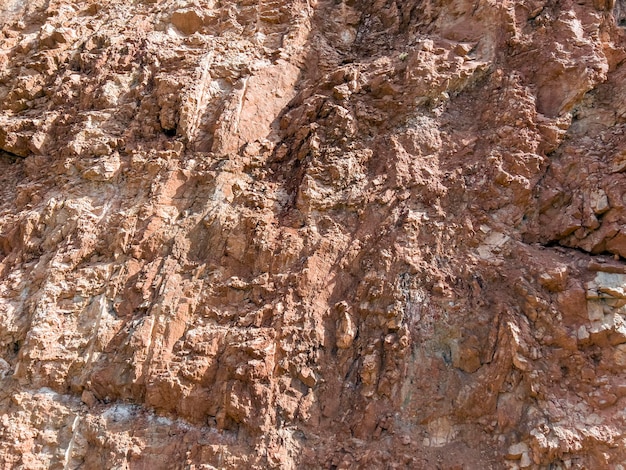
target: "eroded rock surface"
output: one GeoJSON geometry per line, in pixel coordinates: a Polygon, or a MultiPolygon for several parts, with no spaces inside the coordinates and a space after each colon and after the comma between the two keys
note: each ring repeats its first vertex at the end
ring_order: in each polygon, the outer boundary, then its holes
{"type": "Polygon", "coordinates": [[[0,458],[3,468],[347,468],[580,468],[626,468],[626,78],[623,0],[451,0],[227,0],[45,1],[0,0],[0,458]]]}

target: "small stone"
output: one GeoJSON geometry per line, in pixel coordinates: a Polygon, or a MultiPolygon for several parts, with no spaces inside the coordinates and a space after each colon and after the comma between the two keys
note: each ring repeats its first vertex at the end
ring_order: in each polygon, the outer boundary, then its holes
{"type": "Polygon", "coordinates": [[[3,359],[1,357],[0,359],[0,378],[3,378],[9,374],[11,368],[9,363],[3,359]]]}
{"type": "Polygon", "coordinates": [[[463,43],[458,43],[454,48],[454,52],[458,55],[463,57],[467,55],[472,49],[472,45],[471,44],[463,43]]]}
{"type": "Polygon", "coordinates": [[[523,454],[528,452],[528,446],[525,442],[520,442],[510,446],[507,451],[506,458],[510,460],[517,460],[521,458],[523,454]]]}
{"type": "Polygon", "coordinates": [[[433,51],[434,47],[434,43],[431,39],[427,39],[423,41],[422,41],[420,45],[421,50],[428,52],[429,52],[433,51]]]}
{"type": "Polygon", "coordinates": [[[520,466],[522,468],[527,468],[531,466],[532,465],[532,461],[528,452],[524,452],[521,457],[520,466]]]}
{"type": "Polygon", "coordinates": [[[313,371],[308,367],[303,367],[300,371],[299,375],[299,379],[308,387],[310,388],[314,387],[317,382],[317,379],[313,371]]]}
{"type": "Polygon", "coordinates": [[[40,42],[43,47],[53,48],[60,44],[67,44],[73,42],[76,38],[76,34],[74,30],[62,27],[60,28],[55,28],[48,24],[47,24],[42,27],[41,31],[40,42]]]}
{"type": "Polygon", "coordinates": [[[84,389],[81,395],[81,401],[90,408],[92,408],[97,402],[97,400],[95,396],[92,392],[84,389]]]}
{"type": "MultiPolygon", "coordinates": [[[[345,310],[343,304],[340,308],[340,318],[338,322],[336,344],[339,349],[347,349],[351,347],[357,332],[357,329],[351,315],[345,310]]],[[[345,308],[347,308],[346,304],[345,308]]]]}
{"type": "Polygon", "coordinates": [[[568,277],[567,267],[561,266],[556,268],[549,271],[543,273],[539,276],[539,280],[542,285],[547,289],[552,292],[560,292],[564,290],[566,286],[568,277]]]}
{"type": "Polygon", "coordinates": [[[586,291],[586,295],[587,299],[595,299],[599,298],[598,292],[598,288],[597,284],[593,281],[590,281],[585,284],[586,291]]]}
{"type": "Polygon", "coordinates": [[[622,151],[622,152],[614,157],[609,169],[609,173],[615,173],[622,172],[626,170],[626,151],[622,151]]]}
{"type": "Polygon", "coordinates": [[[600,409],[604,409],[609,407],[613,405],[617,402],[617,397],[615,394],[601,390],[598,393],[595,399],[596,404],[600,409]]]}
{"type": "Polygon", "coordinates": [[[580,327],[578,329],[577,335],[579,340],[583,341],[589,339],[589,331],[585,325],[580,325],[580,327]]]}
{"type": "Polygon", "coordinates": [[[608,198],[606,194],[603,190],[599,189],[591,192],[590,197],[590,203],[591,207],[595,214],[602,214],[610,209],[608,198]]]}
{"type": "Polygon", "coordinates": [[[333,88],[333,97],[338,100],[345,100],[350,97],[351,93],[351,92],[348,85],[346,84],[340,84],[342,85],[338,85],[333,88]]]}

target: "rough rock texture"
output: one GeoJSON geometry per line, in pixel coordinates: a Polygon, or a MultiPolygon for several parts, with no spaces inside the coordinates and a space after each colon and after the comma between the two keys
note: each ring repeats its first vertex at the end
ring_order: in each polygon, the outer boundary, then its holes
{"type": "Polygon", "coordinates": [[[260,468],[625,469],[626,452],[626,4],[621,0],[69,0],[0,0],[0,466],[29,469],[260,468]]]}

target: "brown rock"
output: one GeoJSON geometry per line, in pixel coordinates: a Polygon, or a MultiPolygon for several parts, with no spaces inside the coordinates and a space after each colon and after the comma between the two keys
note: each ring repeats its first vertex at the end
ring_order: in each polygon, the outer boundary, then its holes
{"type": "Polygon", "coordinates": [[[196,9],[185,9],[181,10],[178,10],[171,14],[171,22],[179,31],[186,35],[190,35],[200,30],[203,26],[204,21],[202,13],[196,9]]]}
{"type": "Polygon", "coordinates": [[[348,0],[230,0],[103,2],[0,1],[0,468],[473,468],[618,468],[626,462],[623,370],[626,363],[625,173],[626,59],[623,2],[348,0]]]}

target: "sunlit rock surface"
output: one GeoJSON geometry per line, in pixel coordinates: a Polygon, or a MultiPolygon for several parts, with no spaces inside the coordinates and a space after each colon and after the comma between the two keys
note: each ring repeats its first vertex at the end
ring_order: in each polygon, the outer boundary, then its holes
{"type": "Polygon", "coordinates": [[[0,464],[4,469],[207,468],[626,469],[626,5],[623,0],[420,0],[110,0],[0,0],[0,464]]]}

